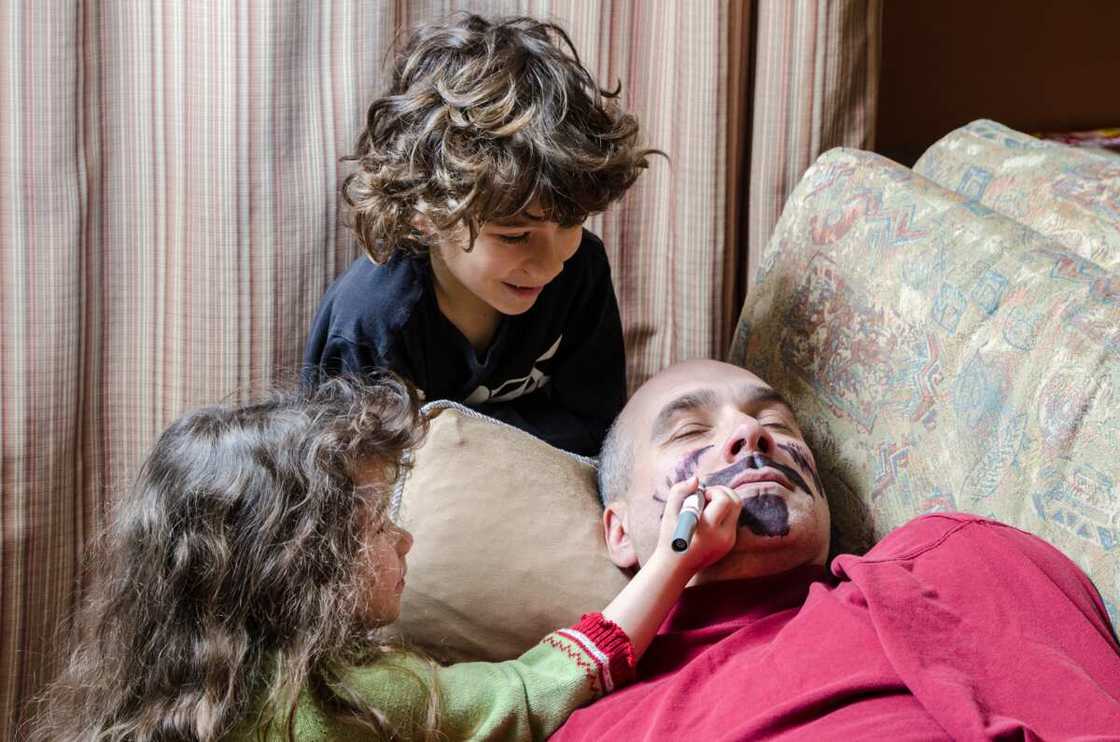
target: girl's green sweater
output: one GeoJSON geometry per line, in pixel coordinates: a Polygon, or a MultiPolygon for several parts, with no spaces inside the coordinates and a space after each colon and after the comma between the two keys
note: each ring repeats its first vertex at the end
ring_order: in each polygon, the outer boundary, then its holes
{"type": "MultiPolygon", "coordinates": [[[[352,668],[346,678],[347,685],[385,715],[403,740],[419,738],[430,698],[428,683],[436,683],[439,700],[438,729],[448,740],[536,740],[548,737],[577,709],[632,678],[635,665],[631,645],[624,632],[599,614],[586,614],[577,625],[554,632],[518,658],[503,662],[469,662],[440,667],[422,658],[404,652],[392,654],[370,666],[352,668]]],[[[298,740],[369,740],[368,733],[333,720],[306,691],[296,712],[296,735],[298,740]]],[[[248,742],[259,739],[253,714],[248,715],[227,738],[231,742],[248,742]]],[[[265,740],[284,740],[283,724],[273,723],[265,740]]]]}

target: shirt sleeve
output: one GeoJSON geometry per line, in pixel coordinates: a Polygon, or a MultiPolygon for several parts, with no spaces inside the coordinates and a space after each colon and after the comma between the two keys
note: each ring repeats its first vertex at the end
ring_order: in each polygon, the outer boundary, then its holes
{"type": "Polygon", "coordinates": [[[381,266],[375,265],[365,258],[360,258],[328,288],[321,301],[311,325],[303,356],[300,376],[305,385],[315,386],[328,378],[340,375],[364,376],[378,370],[389,369],[417,382],[400,351],[400,337],[421,294],[414,261],[402,258],[381,266]]]}
{"type": "Polygon", "coordinates": [[[551,372],[549,384],[544,390],[506,403],[486,405],[481,408],[484,413],[532,433],[555,446],[575,453],[592,456],[597,455],[610,425],[623,408],[626,400],[626,372],[622,325],[607,258],[601,243],[596,239],[586,246],[588,268],[573,305],[576,309],[564,330],[564,337],[557,363],[551,372]]]}
{"type": "Polygon", "coordinates": [[[310,386],[316,386],[326,379],[341,375],[352,375],[359,376],[368,374],[377,368],[385,365],[383,360],[371,346],[354,343],[336,336],[330,336],[320,339],[312,336],[306,348],[301,373],[303,383],[310,386]]]}
{"type": "Polygon", "coordinates": [[[598,613],[584,615],[578,624],[552,633],[517,659],[497,663],[474,662],[435,667],[412,655],[402,654],[369,667],[354,670],[353,684],[389,718],[404,739],[422,726],[430,695],[428,683],[434,682],[440,707],[439,730],[451,740],[541,740],[553,733],[571,712],[632,679],[635,663],[632,647],[624,631],[598,613]]]}

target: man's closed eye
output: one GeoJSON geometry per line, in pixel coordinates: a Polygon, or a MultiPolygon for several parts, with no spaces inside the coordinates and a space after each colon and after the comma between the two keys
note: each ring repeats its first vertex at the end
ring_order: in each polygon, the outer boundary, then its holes
{"type": "Polygon", "coordinates": [[[793,434],[793,430],[786,423],[779,421],[768,421],[762,423],[762,426],[772,430],[775,430],[791,434],[793,434]]]}
{"type": "Polygon", "coordinates": [[[705,432],[709,429],[705,426],[697,425],[694,424],[685,426],[675,431],[671,437],[670,442],[692,438],[705,432]]]}

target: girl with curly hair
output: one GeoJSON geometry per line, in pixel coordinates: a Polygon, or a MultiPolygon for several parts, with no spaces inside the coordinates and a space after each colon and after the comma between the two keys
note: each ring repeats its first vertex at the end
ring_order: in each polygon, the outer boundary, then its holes
{"type": "Polygon", "coordinates": [[[311,390],[278,394],[260,403],[204,408],[181,417],[161,435],[127,497],[121,501],[90,565],[98,574],[78,624],[77,641],[63,675],[39,699],[31,740],[135,741],[540,738],[549,735],[574,709],[625,682],[668,610],[694,572],[725,554],[734,540],[738,504],[733,494],[716,493],[705,509],[692,547],[680,554],[670,549],[671,527],[694,482],[677,487],[669,503],[658,554],[601,613],[586,614],[576,626],[553,633],[519,659],[501,663],[466,663],[444,667],[379,636],[378,628],[397,619],[411,536],[389,519],[388,505],[393,486],[425,430],[414,388],[389,373],[360,382],[336,377],[311,390]]]}
{"type": "Polygon", "coordinates": [[[336,374],[388,367],[414,381],[429,398],[462,401],[567,450],[594,456],[626,397],[623,335],[605,250],[599,238],[581,227],[586,218],[621,198],[647,166],[652,151],[639,146],[637,120],[617,106],[619,90],[602,90],[582,63],[568,35],[559,26],[526,18],[495,20],[465,14],[449,23],[423,26],[406,39],[393,64],[388,90],[371,104],[342,193],[353,228],[368,255],[356,261],[326,292],[314,321],[304,355],[304,375],[309,384],[336,374]]]}

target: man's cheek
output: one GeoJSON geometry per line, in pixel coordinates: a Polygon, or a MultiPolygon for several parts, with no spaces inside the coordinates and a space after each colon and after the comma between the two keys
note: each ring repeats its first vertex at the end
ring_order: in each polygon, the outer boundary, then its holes
{"type": "Polygon", "coordinates": [[[675,469],[671,466],[666,466],[666,471],[655,477],[654,486],[651,491],[650,498],[661,504],[661,509],[663,510],[668,498],[671,489],[675,483],[673,476],[675,469]]]}
{"type": "Polygon", "coordinates": [[[811,455],[806,447],[795,441],[778,443],[777,447],[787,453],[793,461],[794,465],[804,473],[809,475],[812,480],[818,496],[824,497],[824,489],[811,455]]]}
{"type": "Polygon", "coordinates": [[[700,459],[704,454],[714,447],[713,445],[705,445],[690,451],[684,456],[668,465],[664,476],[666,494],[676,484],[686,480],[695,474],[698,468],[700,459]]]}

